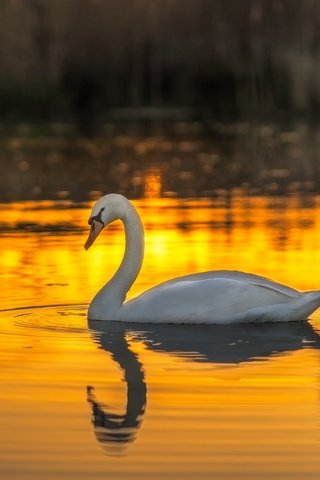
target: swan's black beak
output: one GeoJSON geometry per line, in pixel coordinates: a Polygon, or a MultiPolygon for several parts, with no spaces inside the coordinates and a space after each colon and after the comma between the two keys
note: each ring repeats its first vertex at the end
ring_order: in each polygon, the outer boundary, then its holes
{"type": "Polygon", "coordinates": [[[96,220],[92,220],[91,227],[88,238],[84,246],[84,247],[87,251],[89,248],[94,242],[104,227],[104,224],[101,222],[96,220]]]}

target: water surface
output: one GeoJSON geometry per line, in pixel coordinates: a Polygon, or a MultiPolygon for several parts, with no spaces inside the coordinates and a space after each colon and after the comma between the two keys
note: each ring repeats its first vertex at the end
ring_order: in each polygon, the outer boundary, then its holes
{"type": "MultiPolygon", "coordinates": [[[[1,336],[1,410],[2,437],[0,453],[1,477],[14,479],[129,478],[251,479],[320,478],[319,336],[320,316],[316,313],[309,322],[278,325],[192,326],[86,323],[86,307],[95,291],[111,276],[119,263],[123,252],[123,231],[120,223],[109,228],[88,253],[83,250],[90,204],[60,202],[21,202],[1,205],[0,270],[2,287],[1,336]]],[[[171,277],[202,270],[228,268],[258,273],[300,289],[313,289],[320,285],[319,265],[320,261],[320,197],[249,197],[235,195],[211,200],[192,200],[146,199],[135,202],[146,227],[146,256],[142,271],[129,296],[171,277]]]]}

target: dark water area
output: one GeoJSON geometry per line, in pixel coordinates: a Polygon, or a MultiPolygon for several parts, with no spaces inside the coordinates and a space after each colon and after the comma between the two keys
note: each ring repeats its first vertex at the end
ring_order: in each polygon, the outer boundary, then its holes
{"type": "Polygon", "coordinates": [[[266,194],[317,193],[320,189],[320,165],[319,158],[320,128],[316,125],[311,126],[303,122],[292,124],[245,122],[228,123],[188,121],[160,121],[154,122],[150,120],[138,123],[112,122],[104,124],[96,135],[80,137],[72,126],[60,124],[40,125],[20,124],[10,129],[2,127],[0,138],[0,202],[33,199],[68,199],[82,201],[98,197],[102,194],[113,191],[124,194],[132,198],[149,197],[207,197],[228,196],[236,189],[247,195],[266,194]]]}

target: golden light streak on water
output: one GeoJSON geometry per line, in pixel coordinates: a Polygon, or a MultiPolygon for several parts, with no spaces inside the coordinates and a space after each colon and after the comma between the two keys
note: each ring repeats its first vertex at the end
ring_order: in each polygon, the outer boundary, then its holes
{"type": "Polygon", "coordinates": [[[145,187],[144,196],[147,198],[159,198],[161,195],[161,178],[160,169],[157,167],[152,167],[154,168],[150,168],[145,177],[145,187]]]}

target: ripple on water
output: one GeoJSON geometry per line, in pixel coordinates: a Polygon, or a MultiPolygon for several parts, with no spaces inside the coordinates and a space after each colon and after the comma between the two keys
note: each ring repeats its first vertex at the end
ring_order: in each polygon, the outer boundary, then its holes
{"type": "Polygon", "coordinates": [[[0,311],[0,314],[3,320],[1,328],[2,332],[9,333],[14,333],[12,327],[47,330],[59,333],[81,333],[87,331],[86,313],[87,309],[87,305],[76,304],[71,305],[60,305],[38,306],[34,306],[0,311]]]}

